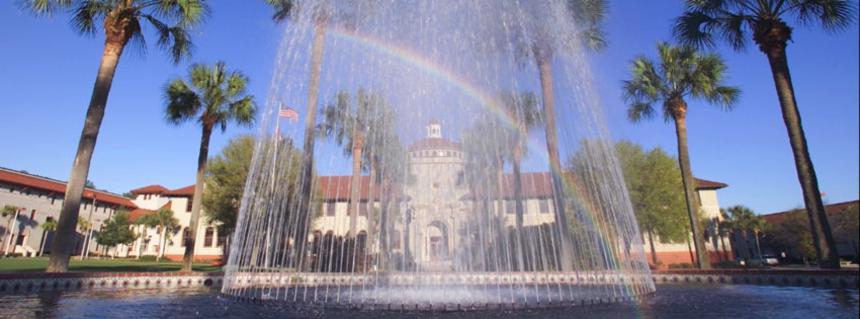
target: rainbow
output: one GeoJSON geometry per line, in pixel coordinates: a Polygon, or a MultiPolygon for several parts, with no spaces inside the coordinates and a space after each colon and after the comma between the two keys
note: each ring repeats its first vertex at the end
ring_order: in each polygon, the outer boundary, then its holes
{"type": "Polygon", "coordinates": [[[363,46],[376,52],[396,59],[401,62],[410,65],[451,85],[475,101],[481,106],[497,116],[506,125],[516,128],[516,120],[502,108],[500,103],[494,98],[456,72],[421,54],[410,47],[393,44],[367,34],[362,34],[342,28],[330,28],[328,34],[340,39],[363,46]]]}

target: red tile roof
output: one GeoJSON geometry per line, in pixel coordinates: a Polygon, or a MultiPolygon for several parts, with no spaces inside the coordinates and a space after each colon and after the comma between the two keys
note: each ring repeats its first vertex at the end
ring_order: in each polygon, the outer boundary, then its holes
{"type": "Polygon", "coordinates": [[[442,149],[455,150],[461,150],[460,145],[449,140],[441,138],[426,138],[418,141],[414,143],[409,147],[409,151],[428,150],[442,149]]]}
{"type": "Polygon", "coordinates": [[[696,178],[694,177],[695,180],[697,184],[696,190],[714,190],[724,188],[728,186],[728,185],[724,183],[707,180],[696,178]]]}
{"type": "MultiPolygon", "coordinates": [[[[843,213],[852,206],[856,205],[860,205],[860,200],[852,200],[854,201],[849,201],[826,205],[824,207],[827,214],[831,216],[843,213]]],[[[798,209],[761,215],[768,223],[774,224],[778,224],[784,222],[788,218],[791,213],[799,211],[801,212],[805,212],[805,208],[800,208],[798,209]]]]}
{"type": "MultiPolygon", "coordinates": [[[[139,208],[132,210],[129,214],[129,222],[133,223],[143,216],[155,213],[155,211],[147,209],[139,208]]],[[[166,203],[166,204],[159,208],[159,210],[162,209],[170,209],[171,207],[171,202],[170,201],[166,203]]]]}
{"type": "Polygon", "coordinates": [[[162,194],[166,196],[188,197],[193,197],[195,185],[190,185],[185,187],[168,191],[164,193],[162,194]]]}
{"type": "MultiPolygon", "coordinates": [[[[0,182],[47,191],[62,195],[65,194],[66,186],[66,182],[3,168],[0,168],[0,182]]],[[[86,188],[83,193],[83,198],[90,199],[94,198],[98,202],[102,202],[132,208],[138,207],[127,198],[117,194],[86,188]]]]}
{"type": "Polygon", "coordinates": [[[150,185],[144,187],[138,188],[130,191],[130,193],[137,195],[144,194],[161,194],[170,190],[160,185],[150,185]]]}
{"type": "MultiPolygon", "coordinates": [[[[322,196],[322,200],[327,201],[349,200],[350,196],[351,182],[352,176],[322,176],[317,179],[316,186],[322,196]]],[[[381,190],[381,186],[377,184],[371,185],[369,176],[361,176],[359,179],[359,196],[360,200],[369,200],[371,194],[376,199],[380,198],[381,190]]],[[[402,195],[398,189],[393,191],[395,196],[402,195]]]]}

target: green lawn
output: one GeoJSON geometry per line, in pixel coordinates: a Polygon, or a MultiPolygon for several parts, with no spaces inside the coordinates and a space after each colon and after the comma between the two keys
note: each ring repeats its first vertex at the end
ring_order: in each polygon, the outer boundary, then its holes
{"type": "MultiPolygon", "coordinates": [[[[73,257],[70,266],[70,271],[84,272],[162,272],[177,271],[181,268],[179,262],[164,261],[157,263],[153,261],[141,261],[134,259],[88,259],[80,262],[77,257],[73,257]]],[[[0,258],[0,272],[42,272],[47,266],[48,258],[0,258]]],[[[212,265],[208,263],[195,263],[192,270],[197,271],[206,272],[221,271],[220,267],[212,265]]]]}

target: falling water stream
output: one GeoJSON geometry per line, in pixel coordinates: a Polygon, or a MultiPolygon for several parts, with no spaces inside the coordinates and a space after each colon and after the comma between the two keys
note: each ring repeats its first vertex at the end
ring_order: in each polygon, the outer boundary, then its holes
{"type": "Polygon", "coordinates": [[[578,10],[562,0],[534,1],[473,0],[395,1],[318,0],[300,2],[284,26],[260,132],[229,254],[223,293],[241,298],[276,301],[297,305],[389,309],[471,309],[497,307],[517,308],[625,301],[654,291],[640,235],[590,75],[585,21],[576,21],[578,10]]]}

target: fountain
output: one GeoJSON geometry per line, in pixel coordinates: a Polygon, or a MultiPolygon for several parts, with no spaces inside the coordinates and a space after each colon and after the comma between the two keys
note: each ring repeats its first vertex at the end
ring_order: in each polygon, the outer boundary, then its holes
{"type": "Polygon", "coordinates": [[[303,307],[330,307],[385,310],[447,310],[514,309],[604,303],[628,300],[654,292],[641,238],[590,77],[587,58],[588,20],[566,1],[393,1],[318,0],[301,2],[286,24],[276,61],[270,91],[227,264],[222,292],[237,298],[268,301],[303,307]]]}

